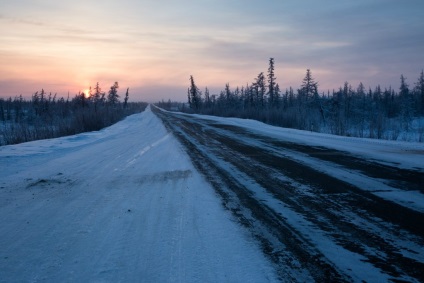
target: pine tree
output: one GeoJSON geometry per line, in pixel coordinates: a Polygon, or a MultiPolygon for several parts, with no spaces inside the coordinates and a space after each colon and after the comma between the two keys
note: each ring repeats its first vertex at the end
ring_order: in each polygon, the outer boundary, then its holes
{"type": "Polygon", "coordinates": [[[87,96],[88,101],[92,102],[93,101],[93,97],[92,88],[90,85],[88,93],[88,98],[87,96]]]}
{"type": "Polygon", "coordinates": [[[188,94],[190,107],[196,111],[197,111],[200,109],[201,105],[201,93],[194,81],[194,79],[192,75],[190,77],[190,86],[188,90],[188,94]]]}
{"type": "Polygon", "coordinates": [[[86,98],[86,94],[84,92],[80,91],[79,92],[77,95],[76,100],[75,100],[77,104],[81,104],[79,105],[84,108],[87,104],[86,98]]]}
{"type": "Polygon", "coordinates": [[[273,103],[274,107],[280,107],[280,88],[278,82],[275,86],[274,93],[273,103]]]}
{"type": "Polygon", "coordinates": [[[270,58],[269,61],[268,76],[267,74],[268,80],[268,88],[269,106],[272,108],[276,107],[277,102],[276,95],[276,80],[274,70],[274,58],[270,58]]]}
{"type": "Polygon", "coordinates": [[[255,103],[256,107],[262,108],[263,109],[265,105],[266,86],[265,83],[265,77],[262,71],[261,73],[259,73],[253,85],[255,92],[255,103]]]}
{"type": "Polygon", "coordinates": [[[406,130],[409,130],[409,124],[412,118],[412,103],[408,84],[406,83],[406,79],[402,74],[400,78],[401,80],[400,91],[399,95],[401,100],[401,113],[404,123],[405,121],[405,126],[406,130]]]}
{"type": "MultiPolygon", "coordinates": [[[[94,89],[94,94],[92,96],[92,100],[94,104],[95,112],[97,112],[98,105],[100,102],[104,102],[104,95],[105,95],[102,91],[99,85],[99,82],[97,82],[96,87],[94,89]]],[[[90,88],[91,90],[91,87],[90,88]]]]}
{"type": "Polygon", "coordinates": [[[234,99],[238,101],[238,100],[240,96],[240,88],[237,86],[233,94],[234,98],[234,99]]]}
{"type": "Polygon", "coordinates": [[[301,91],[301,99],[305,102],[309,102],[313,101],[317,102],[318,98],[318,83],[313,80],[310,69],[307,69],[307,71],[304,79],[303,80],[300,91],[301,91]]]}
{"type": "Polygon", "coordinates": [[[190,88],[188,88],[187,91],[187,95],[188,103],[190,108],[193,108],[191,99],[190,88]]]}
{"type": "Polygon", "coordinates": [[[127,104],[129,97],[129,89],[128,87],[125,95],[123,108],[125,109],[127,108],[127,104]]]}
{"type": "Polygon", "coordinates": [[[111,86],[108,95],[108,103],[112,105],[117,105],[115,104],[119,103],[119,96],[117,92],[117,90],[119,87],[119,86],[118,82],[115,82],[114,85],[111,86]]]}
{"type": "Polygon", "coordinates": [[[252,107],[252,103],[251,98],[252,98],[251,85],[250,87],[248,83],[246,83],[246,86],[244,90],[244,99],[243,97],[244,103],[244,108],[246,109],[252,107]]]}
{"type": "Polygon", "coordinates": [[[232,107],[233,103],[233,99],[232,96],[233,96],[231,91],[229,83],[227,83],[225,87],[225,91],[224,89],[226,103],[225,104],[227,109],[225,110],[229,111],[227,110],[232,107]]]}
{"type": "Polygon", "coordinates": [[[206,108],[209,108],[211,105],[210,93],[208,87],[206,87],[205,90],[205,104],[206,108]]]}
{"type": "Polygon", "coordinates": [[[403,75],[403,73],[400,78],[401,79],[400,92],[401,93],[399,93],[401,97],[407,97],[409,94],[409,87],[407,83],[406,84],[406,79],[403,75]]]}
{"type": "MultiPolygon", "coordinates": [[[[98,82],[97,81],[96,87],[94,88],[94,92],[95,91],[92,99],[94,103],[96,103],[100,102],[100,100],[102,95],[102,91],[100,87],[98,82]]],[[[91,90],[91,87],[90,88],[91,90]]]]}
{"type": "Polygon", "coordinates": [[[6,110],[6,120],[12,120],[12,99],[10,96],[7,100],[6,107],[7,105],[6,110]]]}

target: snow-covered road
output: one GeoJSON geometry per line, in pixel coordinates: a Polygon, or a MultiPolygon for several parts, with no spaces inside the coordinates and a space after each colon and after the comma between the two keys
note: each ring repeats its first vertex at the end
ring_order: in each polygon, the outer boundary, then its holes
{"type": "Polygon", "coordinates": [[[0,147],[0,282],[259,282],[276,281],[276,272],[249,232],[233,220],[232,214],[225,210],[214,190],[196,170],[180,145],[148,107],[145,112],[131,116],[115,125],[101,131],[56,139],[31,142],[18,145],[0,147]]]}
{"type": "Polygon", "coordinates": [[[259,241],[264,252],[272,259],[281,278],[288,282],[388,282],[392,281],[411,282],[424,282],[424,144],[393,142],[333,136],[270,126],[256,121],[167,112],[154,108],[155,112],[186,148],[197,169],[204,174],[222,198],[225,205],[234,215],[259,241]]]}

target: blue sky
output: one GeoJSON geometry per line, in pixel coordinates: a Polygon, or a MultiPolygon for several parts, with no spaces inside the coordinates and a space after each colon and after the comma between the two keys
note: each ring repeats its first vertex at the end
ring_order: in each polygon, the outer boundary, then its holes
{"type": "Polygon", "coordinates": [[[130,97],[139,100],[156,101],[162,99],[185,100],[189,76],[193,75],[199,88],[209,87],[213,93],[218,93],[228,82],[232,87],[245,85],[252,82],[259,72],[266,72],[269,58],[275,57],[277,80],[283,90],[289,87],[298,88],[308,67],[319,84],[320,92],[337,88],[347,81],[355,87],[362,81],[366,87],[380,86],[399,88],[399,76],[404,73],[409,84],[413,85],[424,66],[424,21],[422,15],[424,8],[424,0],[370,0],[348,1],[344,0],[304,1],[243,1],[201,0],[197,1],[179,0],[138,1],[132,0],[111,1],[79,0],[67,1],[16,0],[0,2],[0,96],[7,97],[21,94],[27,97],[41,88],[60,95],[74,94],[95,85],[98,80],[105,90],[116,81],[120,82],[122,94],[130,86],[130,97]]]}

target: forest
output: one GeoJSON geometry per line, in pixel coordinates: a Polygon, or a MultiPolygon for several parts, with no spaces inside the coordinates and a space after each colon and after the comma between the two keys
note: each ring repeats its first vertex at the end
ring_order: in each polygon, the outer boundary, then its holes
{"type": "MultiPolygon", "coordinates": [[[[267,74],[261,71],[251,84],[231,89],[228,82],[220,93],[211,95],[206,87],[203,93],[196,85],[193,76],[190,77],[190,84],[188,90],[188,107],[179,104],[178,109],[187,112],[220,116],[245,118],[258,120],[270,124],[285,127],[339,135],[393,140],[424,141],[424,75],[423,70],[413,86],[409,86],[404,76],[400,75],[400,86],[398,90],[391,88],[382,88],[379,84],[375,89],[367,88],[361,83],[355,88],[347,82],[337,90],[320,92],[318,88],[318,82],[313,78],[311,70],[307,70],[299,88],[295,90],[291,87],[282,91],[276,79],[274,58],[270,58],[267,74]]],[[[165,108],[170,109],[172,105],[171,101],[166,102],[162,101],[158,104],[165,108]]]]}
{"type": "Polygon", "coordinates": [[[118,91],[119,85],[116,81],[110,88],[108,92],[104,92],[98,83],[86,93],[80,92],[73,97],[59,98],[51,93],[47,94],[43,89],[34,93],[29,101],[21,96],[7,99],[0,98],[0,145],[15,144],[35,140],[53,138],[63,136],[71,135],[83,132],[99,130],[113,124],[127,116],[144,110],[147,104],[142,102],[129,102],[129,89],[127,89],[122,103],[118,91]]]}

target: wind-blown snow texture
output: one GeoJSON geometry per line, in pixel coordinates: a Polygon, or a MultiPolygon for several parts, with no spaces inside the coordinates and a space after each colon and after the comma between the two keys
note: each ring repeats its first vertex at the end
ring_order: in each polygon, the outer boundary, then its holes
{"type": "Polygon", "coordinates": [[[0,147],[0,282],[118,282],[258,282],[277,281],[273,268],[249,234],[234,221],[230,213],[224,210],[212,188],[195,169],[172,135],[167,132],[161,122],[148,108],[145,112],[131,116],[119,123],[102,131],[55,139],[31,142],[18,145],[0,147]]]}

